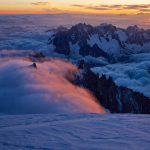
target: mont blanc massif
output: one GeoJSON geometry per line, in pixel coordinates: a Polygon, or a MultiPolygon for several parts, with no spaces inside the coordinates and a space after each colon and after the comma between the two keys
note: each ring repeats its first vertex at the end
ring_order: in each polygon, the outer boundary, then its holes
{"type": "Polygon", "coordinates": [[[150,146],[150,86],[150,29],[140,27],[136,25],[131,25],[127,27],[116,26],[112,24],[102,23],[93,24],[76,22],[71,24],[60,23],[61,17],[68,18],[67,14],[62,15],[44,15],[49,18],[49,24],[45,25],[42,21],[36,21],[44,18],[42,15],[16,15],[0,16],[0,121],[0,150],[22,150],[34,149],[41,150],[64,149],[99,149],[110,150],[123,149],[148,150],[150,146]],[[54,18],[58,16],[59,22],[54,18]]]}

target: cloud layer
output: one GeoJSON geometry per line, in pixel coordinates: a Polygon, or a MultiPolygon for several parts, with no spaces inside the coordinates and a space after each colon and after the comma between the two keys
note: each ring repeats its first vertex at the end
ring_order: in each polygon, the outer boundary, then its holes
{"type": "Polygon", "coordinates": [[[31,4],[31,5],[35,5],[39,6],[40,4],[40,6],[43,5],[48,5],[50,3],[48,2],[34,2],[32,3],[31,4]]]}
{"type": "Polygon", "coordinates": [[[146,13],[144,12],[150,13],[150,4],[134,5],[99,5],[95,6],[91,5],[83,5],[75,4],[71,6],[76,7],[87,9],[94,10],[99,11],[97,10],[102,11],[111,11],[109,10],[113,11],[111,10],[120,11],[134,11],[138,13],[144,13],[142,12],[146,13]]]}
{"type": "Polygon", "coordinates": [[[42,62],[37,63],[37,69],[32,66],[32,62],[26,58],[22,59],[12,58],[1,58],[0,63],[0,113],[13,114],[17,114],[40,113],[53,113],[76,112],[87,112],[104,113],[103,108],[97,103],[95,98],[86,90],[73,85],[67,80],[71,80],[73,78],[73,74],[77,71],[77,68],[73,65],[67,62],[60,60],[50,60],[42,62]]]}
{"type": "Polygon", "coordinates": [[[117,85],[127,87],[141,93],[150,98],[150,54],[148,53],[142,54],[135,54],[130,56],[128,61],[128,59],[125,60],[131,63],[127,63],[123,64],[124,63],[111,64],[104,67],[98,67],[91,69],[95,72],[100,74],[100,75],[104,74],[113,78],[117,85]]]}

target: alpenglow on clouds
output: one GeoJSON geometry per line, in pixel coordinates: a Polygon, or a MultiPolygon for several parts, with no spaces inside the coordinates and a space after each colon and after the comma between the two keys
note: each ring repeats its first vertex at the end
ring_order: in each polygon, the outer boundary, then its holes
{"type": "Polygon", "coordinates": [[[95,98],[86,90],[73,85],[68,81],[73,78],[73,74],[77,71],[77,68],[73,65],[67,62],[60,60],[49,60],[41,62],[36,63],[36,68],[32,66],[32,61],[26,58],[1,58],[0,65],[0,113],[13,114],[17,114],[40,113],[53,113],[76,112],[89,112],[104,113],[104,109],[97,103],[95,98]]]}

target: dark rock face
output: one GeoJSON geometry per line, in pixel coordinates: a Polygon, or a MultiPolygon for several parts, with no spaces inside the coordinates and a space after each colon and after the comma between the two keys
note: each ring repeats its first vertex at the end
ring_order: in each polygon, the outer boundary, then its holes
{"type": "Polygon", "coordinates": [[[146,35],[148,32],[146,34],[144,30],[145,29],[140,29],[136,26],[131,26],[127,28],[126,32],[128,36],[128,43],[130,43],[135,44],[133,43],[138,44],[142,45],[141,46],[145,43],[149,41],[149,37],[147,40],[144,36],[144,32],[146,35]]]}
{"type": "Polygon", "coordinates": [[[31,55],[30,56],[38,59],[39,58],[45,58],[44,54],[41,52],[37,52],[35,53],[34,53],[31,55]]]}
{"type": "MultiPolygon", "coordinates": [[[[57,29],[55,29],[55,33],[49,40],[49,44],[53,44],[55,47],[55,51],[62,54],[66,55],[70,55],[72,48],[69,43],[73,44],[71,45],[78,44],[79,48],[79,53],[81,56],[85,56],[89,55],[95,57],[99,57],[101,56],[107,58],[114,53],[116,54],[116,50],[118,53],[125,54],[135,53],[137,51],[137,47],[139,46],[143,47],[145,43],[146,45],[148,42],[150,46],[150,30],[147,30],[141,29],[136,26],[131,26],[126,29],[118,28],[110,24],[102,24],[98,26],[94,27],[90,25],[80,23],[76,25],[69,29],[61,27],[57,29]],[[96,41],[95,45],[93,42],[93,45],[88,43],[89,41],[94,42],[96,41]],[[94,39],[91,39],[92,36],[97,36],[92,38],[94,39]],[[113,46],[106,46],[110,44],[113,46]],[[99,44],[96,43],[99,42],[99,44]]],[[[140,52],[140,50],[139,49],[138,53],[143,51],[142,47],[140,52]]],[[[150,48],[147,50],[150,51],[150,48]]]]}
{"type": "MultiPolygon", "coordinates": [[[[103,75],[100,77],[89,70],[91,69],[86,69],[86,71],[84,71],[82,78],[78,77],[77,78],[75,82],[75,83],[88,89],[95,95],[101,104],[103,106],[111,112],[114,113],[135,113],[150,114],[150,99],[141,94],[142,93],[135,92],[132,90],[124,87],[120,87],[115,84],[111,77],[110,77],[107,79],[105,75],[103,75]]],[[[83,62],[79,65],[82,65],[83,67],[83,62]]]]}
{"type": "Polygon", "coordinates": [[[36,63],[33,63],[33,64],[28,67],[30,67],[36,69],[37,69],[37,67],[36,63]]]}
{"type": "Polygon", "coordinates": [[[70,54],[70,50],[68,40],[67,33],[64,31],[60,31],[62,32],[57,33],[53,41],[53,44],[57,46],[56,47],[55,51],[61,54],[69,55],[70,54]]]}
{"type": "Polygon", "coordinates": [[[84,46],[84,45],[80,47],[79,53],[83,56],[88,56],[89,55],[95,57],[100,57],[101,56],[106,58],[110,57],[106,54],[108,53],[106,53],[95,44],[94,45],[93,47],[92,47],[87,44],[87,45],[84,46]]]}
{"type": "Polygon", "coordinates": [[[51,43],[56,47],[55,51],[61,54],[68,55],[71,53],[71,49],[69,45],[69,42],[73,43],[71,44],[76,44],[78,41],[79,47],[80,45],[79,53],[80,55],[85,56],[89,55],[94,57],[98,57],[102,56],[104,57],[108,57],[108,54],[104,52],[101,48],[99,48],[96,44],[92,46],[88,45],[87,40],[88,38],[89,40],[89,36],[92,35],[93,29],[93,27],[89,25],[83,24],[82,25],[81,23],[74,26],[69,30],[58,30],[52,39],[50,39],[50,45],[51,43]]]}

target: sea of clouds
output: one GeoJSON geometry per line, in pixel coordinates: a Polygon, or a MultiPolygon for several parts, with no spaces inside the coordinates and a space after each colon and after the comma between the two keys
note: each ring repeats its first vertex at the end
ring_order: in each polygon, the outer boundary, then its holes
{"type": "Polygon", "coordinates": [[[122,63],[110,64],[103,67],[98,67],[92,68],[92,71],[99,74],[100,75],[104,74],[108,77],[112,77],[117,85],[127,87],[134,90],[135,91],[142,93],[146,96],[150,98],[150,54],[148,53],[145,53],[141,54],[136,54],[129,56],[129,58],[125,61],[128,63],[122,63]]]}
{"type": "Polygon", "coordinates": [[[96,98],[88,91],[82,88],[73,85],[70,81],[74,78],[74,73],[78,70],[75,66],[66,61],[55,59],[42,60],[41,62],[36,62],[37,68],[32,65],[34,63],[28,58],[4,57],[0,59],[0,113],[9,114],[18,114],[41,113],[60,113],[71,112],[69,113],[76,112],[86,112],[105,113],[104,109],[96,102],[96,98]]]}
{"type": "Polygon", "coordinates": [[[0,50],[6,49],[11,50],[13,49],[18,50],[24,50],[45,51],[49,51],[50,48],[48,44],[48,40],[50,37],[52,33],[47,31],[51,29],[56,28],[59,26],[62,26],[71,27],[71,26],[81,22],[93,25],[99,25],[102,23],[110,23],[119,27],[121,27],[125,28],[131,25],[138,25],[141,27],[146,28],[150,28],[150,26],[148,23],[149,15],[116,15],[105,15],[101,15],[71,14],[53,14],[49,15],[0,15],[0,50]],[[141,17],[143,21],[141,22],[141,17]]]}
{"type": "MultiPolygon", "coordinates": [[[[98,112],[103,113],[104,111],[102,107],[94,101],[97,101],[90,93],[90,92],[82,88],[77,87],[70,83],[67,74],[72,77],[72,72],[77,71],[77,68],[73,65],[67,62],[59,60],[55,60],[39,62],[37,64],[37,68],[31,67],[32,61],[26,57],[29,52],[37,51],[41,51],[47,54],[51,51],[47,41],[52,34],[52,32],[46,32],[50,29],[58,27],[60,24],[69,27],[77,23],[82,22],[88,23],[93,25],[97,25],[106,22],[122,27],[126,27],[134,24],[141,25],[141,17],[145,17],[147,21],[146,15],[142,16],[130,16],[121,15],[117,17],[109,15],[105,16],[94,15],[64,14],[58,15],[0,15],[0,113],[14,114],[35,113],[65,112],[98,112]]],[[[129,63],[111,65],[107,64],[105,67],[95,68],[95,71],[106,74],[113,77],[116,83],[119,85],[125,86],[140,92],[150,97],[149,91],[150,87],[150,54],[142,54],[140,55],[133,55],[126,61],[129,63]]],[[[148,25],[140,27],[148,28],[148,25]]]]}

